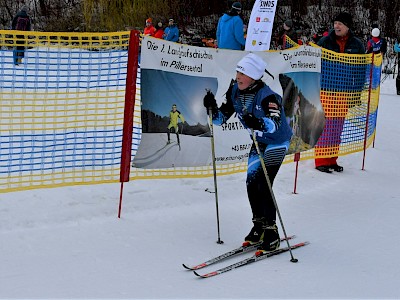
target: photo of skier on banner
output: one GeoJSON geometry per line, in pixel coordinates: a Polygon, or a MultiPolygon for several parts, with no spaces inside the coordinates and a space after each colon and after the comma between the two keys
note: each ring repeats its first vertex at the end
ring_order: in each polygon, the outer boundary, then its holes
{"type": "Polygon", "coordinates": [[[171,144],[170,133],[172,132],[176,134],[177,142],[180,150],[179,130],[179,125],[178,127],[179,118],[183,124],[185,121],[183,115],[177,109],[177,105],[173,104],[171,110],[169,114],[169,123],[167,127],[167,138],[168,136],[167,144],[171,144]]]}

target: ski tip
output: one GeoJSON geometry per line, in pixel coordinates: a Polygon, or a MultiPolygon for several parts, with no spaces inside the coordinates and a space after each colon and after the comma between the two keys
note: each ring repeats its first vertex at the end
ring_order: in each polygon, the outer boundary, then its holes
{"type": "Polygon", "coordinates": [[[208,278],[214,276],[218,274],[218,272],[216,271],[202,275],[198,273],[195,271],[192,272],[198,277],[201,278],[208,278]]]}
{"type": "Polygon", "coordinates": [[[204,277],[195,271],[192,272],[198,277],[202,278],[204,277]]]}
{"type": "Polygon", "coordinates": [[[184,264],[182,264],[185,269],[191,270],[194,271],[192,270],[197,270],[207,266],[207,264],[206,263],[202,263],[202,264],[190,267],[184,264]]]}

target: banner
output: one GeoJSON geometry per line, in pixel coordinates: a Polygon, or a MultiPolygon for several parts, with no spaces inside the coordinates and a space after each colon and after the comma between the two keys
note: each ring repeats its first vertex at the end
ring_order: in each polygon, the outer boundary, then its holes
{"type": "Polygon", "coordinates": [[[253,6],[249,21],[246,40],[245,49],[247,51],[262,51],[269,50],[270,46],[271,37],[273,28],[274,18],[277,5],[277,0],[268,1],[264,0],[257,0],[253,6]]]}
{"type": "MultiPolygon", "coordinates": [[[[141,141],[133,161],[133,166],[139,168],[161,168],[207,166],[212,165],[209,119],[202,101],[208,90],[212,91],[219,106],[225,99],[225,94],[232,80],[236,78],[236,66],[238,61],[249,52],[243,51],[198,47],[174,43],[150,37],[144,37],[142,41],[141,56],[141,111],[142,128],[141,141]],[[170,140],[168,144],[168,131],[170,140]]],[[[274,77],[265,74],[262,79],[277,93],[283,97],[287,120],[293,129],[294,135],[290,149],[292,153],[309,149],[313,147],[322,131],[325,119],[319,96],[320,89],[321,49],[308,46],[303,46],[290,50],[256,53],[266,61],[268,70],[274,77]]],[[[214,126],[214,138],[217,164],[242,162],[247,160],[247,156],[252,143],[251,137],[234,114],[227,123],[220,126],[214,126]]]]}

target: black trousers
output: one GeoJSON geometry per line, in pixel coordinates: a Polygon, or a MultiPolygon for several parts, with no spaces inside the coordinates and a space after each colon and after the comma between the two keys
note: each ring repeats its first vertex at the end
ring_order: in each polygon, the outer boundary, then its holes
{"type": "Polygon", "coordinates": [[[397,94],[400,95],[400,55],[398,54],[397,53],[397,58],[398,62],[397,63],[398,67],[398,71],[396,79],[396,86],[397,94]]]}

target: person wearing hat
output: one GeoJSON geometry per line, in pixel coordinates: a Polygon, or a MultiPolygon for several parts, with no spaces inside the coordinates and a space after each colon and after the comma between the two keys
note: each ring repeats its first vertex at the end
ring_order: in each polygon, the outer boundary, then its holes
{"type": "MultiPolygon", "coordinates": [[[[27,13],[28,11],[28,7],[24,5],[12,20],[11,29],[13,30],[26,31],[30,31],[31,29],[31,22],[30,18],[27,13]]],[[[22,62],[22,58],[24,58],[25,46],[16,46],[13,51],[13,55],[14,65],[18,65],[22,62]]],[[[25,36],[23,35],[17,35],[18,41],[17,39],[16,44],[20,44],[20,45],[25,43],[25,36]]]]}
{"type": "Polygon", "coordinates": [[[372,28],[371,35],[372,37],[368,40],[366,53],[372,53],[385,55],[387,51],[387,44],[385,39],[380,37],[380,32],[379,28],[375,27],[372,28]]]}
{"type": "Polygon", "coordinates": [[[293,42],[298,43],[298,36],[295,29],[294,28],[293,22],[290,18],[283,23],[283,32],[280,34],[279,43],[281,49],[285,49],[290,48],[287,44],[288,40],[287,38],[288,38],[293,41],[293,42]]]}
{"type": "MultiPolygon", "coordinates": [[[[345,169],[337,163],[342,131],[347,113],[348,107],[348,103],[354,102],[354,99],[349,99],[345,96],[334,98],[328,94],[321,93],[321,103],[329,103],[330,107],[325,113],[326,121],[323,131],[314,149],[315,153],[315,168],[319,171],[332,174],[332,170],[337,172],[341,172],[345,169]],[[327,145],[329,145],[331,157],[324,157],[327,145]]],[[[321,38],[317,44],[322,47],[339,53],[354,54],[365,54],[365,50],[363,42],[355,36],[351,29],[353,25],[352,16],[346,12],[341,12],[333,19],[334,27],[326,37],[321,38]]],[[[343,86],[350,85],[356,89],[360,86],[364,84],[364,76],[361,83],[359,77],[350,77],[351,83],[343,83],[343,86]]],[[[341,76],[343,82],[347,77],[341,76]]]]}
{"type": "Polygon", "coordinates": [[[163,35],[164,40],[166,40],[174,42],[178,42],[179,38],[179,31],[178,27],[175,23],[173,18],[170,18],[169,21],[168,26],[165,28],[164,33],[164,37],[163,35]]]}
{"type": "Polygon", "coordinates": [[[173,103],[172,108],[169,114],[169,123],[167,127],[167,137],[168,139],[167,144],[170,144],[170,133],[173,132],[176,134],[177,138],[177,143],[180,147],[179,130],[178,124],[179,118],[183,124],[185,121],[183,115],[177,109],[177,105],[173,103]]]}
{"type": "Polygon", "coordinates": [[[269,188],[266,178],[266,174],[272,186],[274,180],[287,152],[292,134],[292,130],[287,123],[282,103],[282,98],[261,80],[266,70],[266,64],[261,57],[253,53],[249,53],[237,63],[236,72],[236,81],[231,85],[226,94],[226,99],[219,108],[212,92],[208,91],[203,100],[208,114],[211,109],[213,124],[221,125],[227,122],[232,115],[236,113],[243,126],[251,133],[251,140],[255,135],[260,152],[258,154],[254,139],[248,157],[247,177],[246,181],[248,198],[251,207],[253,227],[250,232],[245,238],[245,244],[251,244],[262,241],[260,250],[271,251],[279,248],[280,241],[276,219],[276,210],[272,192],[269,188]],[[263,157],[267,171],[265,175],[259,156],[263,157]]]}
{"type": "Polygon", "coordinates": [[[146,19],[145,27],[143,31],[143,34],[147,36],[154,36],[154,35],[156,31],[156,30],[152,23],[152,19],[151,18],[147,18],[149,19],[146,19]]]}
{"type": "Polygon", "coordinates": [[[158,22],[155,28],[156,28],[156,30],[153,36],[156,38],[163,39],[164,31],[162,22],[158,22]]]}
{"type": "Polygon", "coordinates": [[[244,49],[246,43],[243,30],[243,21],[240,15],[242,8],[241,2],[234,2],[232,6],[229,11],[223,14],[219,19],[216,32],[216,36],[218,48],[225,49],[240,50],[244,49]]]}

